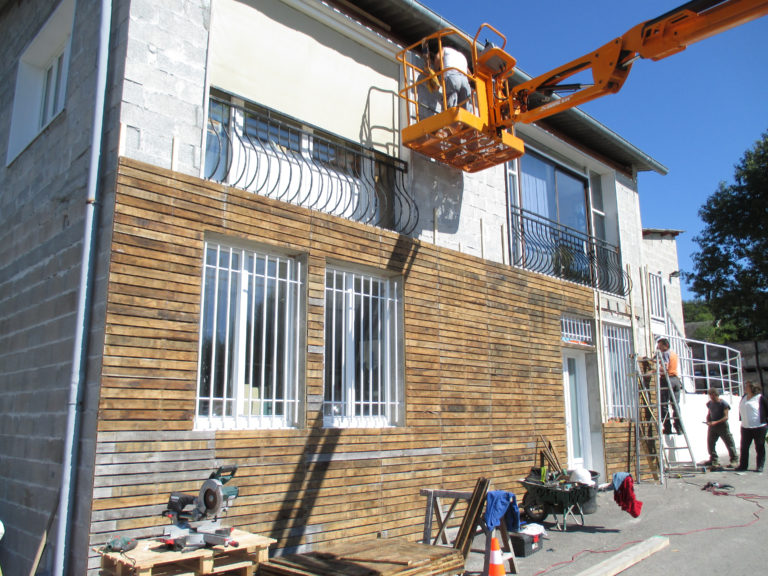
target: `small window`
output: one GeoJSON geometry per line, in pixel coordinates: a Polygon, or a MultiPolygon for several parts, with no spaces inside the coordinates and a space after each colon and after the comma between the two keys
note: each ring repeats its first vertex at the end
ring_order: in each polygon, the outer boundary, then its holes
{"type": "Polygon", "coordinates": [[[571,317],[563,317],[561,320],[561,337],[564,342],[590,346],[594,345],[592,334],[592,321],[588,319],[571,317]]]}
{"type": "Polygon", "coordinates": [[[404,392],[402,372],[403,357],[402,344],[401,311],[401,280],[329,268],[326,274],[325,323],[325,364],[324,425],[330,427],[383,427],[401,424],[404,392]]]}
{"type": "Polygon", "coordinates": [[[663,320],[666,318],[665,294],[663,283],[663,279],[660,273],[658,274],[648,273],[648,279],[650,298],[650,310],[652,319],[663,320]]]}
{"type": "Polygon", "coordinates": [[[7,164],[13,160],[64,110],[74,10],[74,0],[63,0],[20,58],[17,72],[8,148],[7,164]]]}
{"type": "Polygon", "coordinates": [[[41,99],[41,111],[40,128],[43,128],[63,109],[64,97],[64,51],[55,57],[44,73],[44,82],[41,99]]]}
{"type": "Polygon", "coordinates": [[[196,424],[198,429],[267,428],[298,426],[300,402],[300,359],[302,324],[303,267],[300,260],[275,254],[231,246],[211,241],[205,247],[196,424]]]}

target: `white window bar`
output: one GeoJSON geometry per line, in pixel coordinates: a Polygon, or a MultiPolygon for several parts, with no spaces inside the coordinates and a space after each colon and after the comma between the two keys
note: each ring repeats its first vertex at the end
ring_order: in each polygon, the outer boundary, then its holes
{"type": "Polygon", "coordinates": [[[605,363],[608,404],[607,409],[609,418],[631,418],[634,413],[636,399],[633,393],[634,388],[632,380],[633,372],[631,364],[632,350],[631,331],[629,327],[608,324],[604,324],[603,329],[605,352],[605,363]]]}
{"type": "Polygon", "coordinates": [[[205,429],[273,427],[295,426],[298,421],[299,385],[299,361],[301,310],[302,270],[300,262],[291,258],[270,256],[250,250],[206,243],[203,276],[201,332],[199,341],[198,398],[196,409],[196,426],[205,429]]]}
{"type": "Polygon", "coordinates": [[[564,342],[593,346],[592,321],[587,319],[571,317],[561,317],[561,337],[564,342]]]}

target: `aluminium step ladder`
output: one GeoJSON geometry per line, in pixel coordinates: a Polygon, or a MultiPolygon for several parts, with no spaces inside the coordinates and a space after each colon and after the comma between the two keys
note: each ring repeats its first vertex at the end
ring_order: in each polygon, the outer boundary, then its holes
{"type": "Polygon", "coordinates": [[[652,379],[652,374],[640,368],[641,361],[637,355],[633,355],[635,375],[635,380],[637,387],[638,411],[636,416],[635,439],[636,468],[639,478],[641,469],[640,460],[641,451],[645,457],[647,466],[653,475],[654,480],[658,481],[663,467],[660,460],[659,443],[661,430],[651,397],[650,383],[652,379]]]}
{"type": "Polygon", "coordinates": [[[696,462],[685,425],[680,415],[680,407],[669,383],[668,376],[660,352],[657,351],[655,359],[655,369],[651,372],[641,370],[639,358],[635,357],[635,364],[638,388],[637,450],[637,462],[639,470],[640,446],[644,448],[646,460],[653,473],[654,479],[664,479],[671,474],[704,471],[696,462]],[[667,410],[663,421],[661,415],[661,395],[663,387],[674,410],[667,410]],[[678,415],[680,428],[678,434],[663,434],[664,428],[672,429],[671,421],[673,412],[678,415]],[[652,390],[655,394],[655,398],[652,397],[652,390]]]}

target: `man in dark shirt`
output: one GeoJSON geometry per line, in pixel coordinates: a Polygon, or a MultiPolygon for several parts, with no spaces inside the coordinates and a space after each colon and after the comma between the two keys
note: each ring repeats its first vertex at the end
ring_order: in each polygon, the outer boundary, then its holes
{"type": "Polygon", "coordinates": [[[735,467],[738,463],[738,456],[733,438],[728,425],[728,419],[730,407],[728,403],[720,398],[718,388],[709,388],[708,393],[710,400],[706,405],[708,409],[706,420],[708,427],[707,443],[710,456],[709,464],[713,466],[718,465],[718,455],[716,449],[716,444],[718,439],[722,438],[727,448],[730,459],[730,465],[735,467]]]}

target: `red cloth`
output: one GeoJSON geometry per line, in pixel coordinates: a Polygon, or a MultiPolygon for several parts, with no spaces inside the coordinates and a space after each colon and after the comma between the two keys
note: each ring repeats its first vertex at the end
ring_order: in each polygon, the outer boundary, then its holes
{"type": "Polygon", "coordinates": [[[627,512],[633,517],[637,518],[640,514],[642,509],[642,502],[636,499],[633,484],[633,480],[631,476],[627,476],[623,481],[619,489],[614,491],[614,500],[621,508],[623,510],[627,512]]]}

